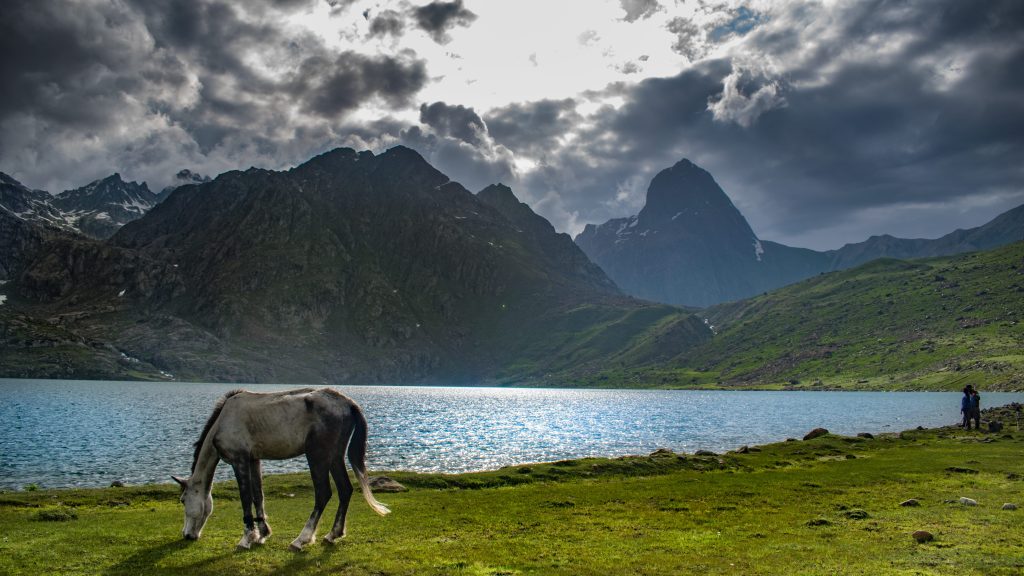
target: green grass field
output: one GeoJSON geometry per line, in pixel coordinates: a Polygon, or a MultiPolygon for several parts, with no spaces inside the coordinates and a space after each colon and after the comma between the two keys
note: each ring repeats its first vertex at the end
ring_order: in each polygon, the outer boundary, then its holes
{"type": "Polygon", "coordinates": [[[588,459],[514,467],[492,472],[458,475],[390,474],[411,489],[406,493],[377,495],[394,510],[389,517],[377,517],[356,494],[350,513],[348,538],[334,546],[319,542],[296,554],[287,549],[311,510],[312,492],[307,475],[273,476],[267,481],[267,510],[274,534],[264,546],[240,553],[234,546],[241,534],[240,508],[231,482],[215,488],[215,511],[199,542],[185,542],[180,535],[183,514],[173,485],[82,490],[24,491],[0,493],[0,574],[452,574],[477,575],[559,574],[1024,574],[1024,459],[1024,433],[985,434],[949,428],[907,432],[870,439],[832,436],[767,445],[749,453],[700,456],[658,452],[651,455],[613,459],[588,459]],[[910,535],[918,529],[934,533],[934,541],[919,545],[910,535]],[[918,498],[920,507],[900,507],[900,501],[918,498]],[[960,505],[959,497],[975,498],[979,506],[960,505]],[[1006,501],[1022,505],[1019,511],[1001,510],[1006,501]]]}

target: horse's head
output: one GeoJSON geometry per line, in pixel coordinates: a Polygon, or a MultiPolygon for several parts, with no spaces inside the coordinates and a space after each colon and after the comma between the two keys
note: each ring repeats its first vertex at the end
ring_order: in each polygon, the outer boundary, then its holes
{"type": "Polygon", "coordinates": [[[180,485],[182,490],[180,500],[184,506],[185,514],[185,520],[182,534],[185,539],[192,540],[198,540],[207,521],[213,510],[213,502],[211,492],[199,483],[173,476],[171,477],[180,485]]]}

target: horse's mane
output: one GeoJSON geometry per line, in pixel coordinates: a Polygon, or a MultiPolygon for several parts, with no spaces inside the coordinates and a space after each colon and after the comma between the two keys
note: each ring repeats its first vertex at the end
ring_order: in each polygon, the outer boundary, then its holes
{"type": "Polygon", "coordinates": [[[234,389],[224,394],[215,404],[213,411],[206,422],[199,438],[194,445],[194,453],[192,465],[192,471],[194,473],[202,446],[211,429],[218,418],[227,399],[237,394],[246,391],[242,389],[234,389]]]}

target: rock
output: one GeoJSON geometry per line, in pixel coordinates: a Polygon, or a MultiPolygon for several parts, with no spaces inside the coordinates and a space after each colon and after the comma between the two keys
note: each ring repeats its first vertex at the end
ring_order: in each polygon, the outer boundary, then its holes
{"type": "Polygon", "coordinates": [[[979,474],[978,470],[973,469],[964,467],[951,466],[946,468],[945,471],[951,473],[974,474],[979,474]]]}
{"type": "Polygon", "coordinates": [[[911,498],[900,503],[899,505],[902,507],[916,507],[920,506],[920,502],[917,499],[911,498]]]}
{"type": "Polygon", "coordinates": [[[1002,429],[1002,422],[998,421],[989,421],[988,424],[988,431],[992,433],[999,433],[1002,429]]]}
{"type": "Polygon", "coordinates": [[[1017,508],[1016,504],[1010,503],[1004,503],[1001,509],[1004,510],[1012,511],[1017,509],[1017,508]]]}
{"type": "Polygon", "coordinates": [[[966,497],[959,497],[959,503],[965,506],[977,506],[978,502],[976,500],[966,497]]]}
{"type": "Polygon", "coordinates": [[[705,450],[697,450],[695,453],[696,456],[717,456],[716,452],[705,450]]]}
{"type": "Polygon", "coordinates": [[[925,543],[934,540],[934,535],[927,531],[921,530],[913,532],[912,536],[917,543],[925,543]]]}
{"type": "Polygon", "coordinates": [[[924,431],[925,429],[924,427],[919,425],[919,426],[916,427],[917,432],[918,431],[924,431]]]}
{"type": "Polygon", "coordinates": [[[789,442],[795,442],[798,441],[794,438],[788,438],[784,441],[789,442]]]}
{"type": "Polygon", "coordinates": [[[806,434],[803,438],[805,441],[820,437],[829,434],[828,430],[824,428],[815,428],[806,434]]]}
{"type": "Polygon", "coordinates": [[[750,450],[748,446],[744,445],[739,448],[736,452],[741,454],[745,454],[750,453],[750,450]]]}
{"type": "Polygon", "coordinates": [[[869,439],[873,439],[874,435],[870,433],[867,432],[857,433],[857,437],[869,439]]]}
{"type": "Polygon", "coordinates": [[[373,491],[385,493],[394,492],[404,492],[408,490],[407,488],[391,478],[383,476],[369,478],[369,485],[373,491]]]}
{"type": "Polygon", "coordinates": [[[672,450],[665,448],[659,448],[650,454],[651,457],[664,456],[674,455],[674,452],[672,450]]]}
{"type": "Polygon", "coordinates": [[[117,488],[121,488],[125,486],[123,482],[119,480],[114,480],[110,485],[110,487],[117,488]]]}

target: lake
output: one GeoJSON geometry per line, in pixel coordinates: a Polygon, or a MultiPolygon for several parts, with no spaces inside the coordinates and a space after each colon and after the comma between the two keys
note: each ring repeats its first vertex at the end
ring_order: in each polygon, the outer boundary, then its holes
{"type": "MultiPolygon", "coordinates": [[[[507,465],[590,456],[645,454],[659,448],[690,452],[702,449],[722,451],[801,436],[817,426],[841,434],[892,432],[922,425],[928,427],[959,422],[959,392],[789,392],[533,389],[497,388],[351,386],[337,388],[360,403],[369,422],[370,443],[368,463],[371,470],[458,472],[494,469],[507,465]]],[[[218,396],[239,385],[221,384],[30,380],[0,379],[0,488],[19,489],[31,483],[41,487],[106,486],[116,479],[131,484],[169,481],[170,474],[188,475],[194,443],[218,396]]],[[[982,393],[983,407],[1024,401],[1022,393],[982,393]]],[[[305,460],[301,458],[263,464],[267,473],[306,470],[305,460]]],[[[297,387],[278,385],[247,385],[251,391],[271,391],[297,387]]],[[[217,477],[230,478],[230,467],[221,464],[217,477]]]]}

